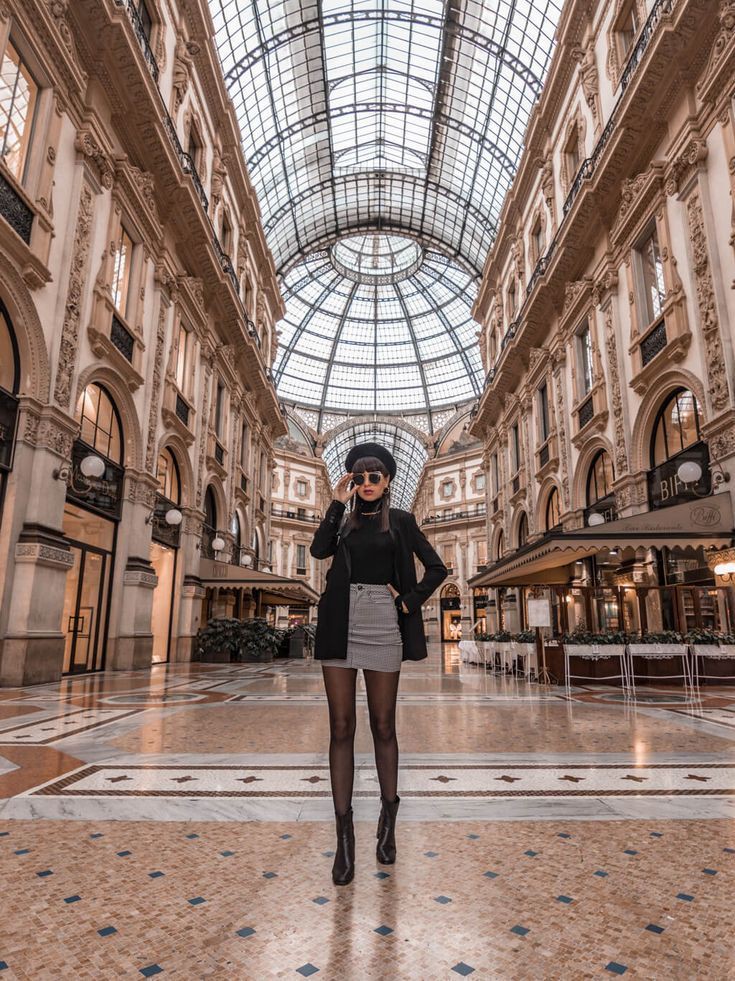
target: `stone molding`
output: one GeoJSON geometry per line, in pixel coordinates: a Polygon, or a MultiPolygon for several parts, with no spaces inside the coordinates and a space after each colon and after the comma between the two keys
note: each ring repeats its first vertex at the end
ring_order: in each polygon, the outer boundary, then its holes
{"type": "Polygon", "coordinates": [[[74,556],[70,550],[38,542],[26,542],[18,541],[15,547],[15,563],[32,563],[38,565],[42,565],[67,571],[74,565],[74,556]]]}

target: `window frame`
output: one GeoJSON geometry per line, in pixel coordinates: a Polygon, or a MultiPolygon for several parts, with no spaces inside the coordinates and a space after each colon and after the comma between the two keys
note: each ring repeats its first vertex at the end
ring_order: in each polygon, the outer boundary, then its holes
{"type": "MultiPolygon", "coordinates": [[[[609,453],[604,448],[600,448],[594,456],[589,466],[588,470],[585,495],[586,507],[593,507],[601,501],[613,494],[613,486],[615,478],[613,461],[609,453]],[[590,493],[593,483],[597,494],[597,483],[596,468],[599,462],[606,457],[609,464],[611,479],[609,488],[604,494],[600,494],[593,500],[590,493]]],[[[603,474],[605,474],[605,468],[603,464],[603,474]]]]}
{"type": "Polygon", "coordinates": [[[639,311],[639,333],[643,334],[663,317],[666,300],[666,291],[665,272],[658,224],[654,217],[633,247],[635,292],[636,304],[639,311]],[[648,284],[646,271],[649,267],[647,256],[647,247],[651,242],[655,242],[654,279],[648,284]],[[654,286],[657,299],[652,298],[654,286]],[[660,284],[658,281],[660,269],[660,284]]]}
{"type": "Polygon", "coordinates": [[[512,475],[514,476],[520,471],[522,462],[521,455],[520,422],[516,421],[511,427],[511,462],[513,466],[512,475]]]}
{"type": "Polygon", "coordinates": [[[595,385],[594,345],[591,324],[589,318],[585,318],[575,332],[575,351],[577,366],[577,393],[579,401],[584,400],[590,393],[595,385]]]}
{"type": "Polygon", "coordinates": [[[549,438],[551,432],[550,423],[549,400],[548,382],[545,378],[537,388],[537,399],[538,411],[540,444],[545,443],[549,438]]]}
{"type": "Polygon", "coordinates": [[[545,531],[549,532],[561,524],[561,498],[559,492],[558,487],[554,486],[550,491],[546,501],[544,512],[544,517],[545,531]],[[549,518],[554,516],[549,512],[555,512],[556,516],[556,520],[552,525],[549,518]],[[555,507],[551,506],[555,503],[555,507]]]}
{"type": "Polygon", "coordinates": [[[124,432],[118,408],[112,395],[106,386],[96,381],[90,381],[85,387],[78,400],[76,417],[80,426],[79,439],[110,463],[120,467],[124,467],[124,432]],[[99,394],[94,421],[90,416],[85,415],[87,406],[85,397],[90,388],[98,389],[99,394]],[[108,433],[100,424],[100,411],[101,401],[103,397],[109,402],[111,411],[110,420],[112,424],[108,433]],[[116,429],[119,454],[117,458],[110,453],[116,429]],[[85,419],[93,427],[92,440],[85,437],[85,419]],[[98,436],[101,432],[106,439],[107,445],[105,452],[98,443],[98,436]]]}
{"type": "Polygon", "coordinates": [[[8,32],[0,47],[0,68],[3,64],[11,48],[17,59],[11,58],[17,70],[7,123],[12,119],[12,109],[17,91],[18,78],[23,75],[33,90],[29,101],[30,109],[24,124],[19,143],[21,147],[19,173],[15,172],[6,161],[6,149],[10,127],[6,123],[0,147],[0,156],[7,171],[20,187],[27,188],[34,155],[34,146],[38,134],[40,113],[44,88],[32,63],[33,59],[28,59],[22,39],[20,45],[14,32],[8,32]]]}
{"type": "Polygon", "coordinates": [[[701,406],[694,392],[680,385],[670,392],[662,402],[656,415],[650,438],[650,468],[654,469],[675,458],[681,453],[702,442],[702,434],[701,430],[704,420],[701,406]],[[681,410],[679,406],[679,399],[680,395],[688,395],[692,398],[695,410],[695,419],[696,439],[684,446],[681,437],[682,428],[681,419],[681,410]],[[675,401],[677,406],[678,428],[680,436],[680,447],[673,452],[669,452],[669,441],[665,426],[665,415],[670,404],[675,401]],[[667,455],[660,461],[656,461],[656,447],[659,429],[663,424],[664,442],[667,455]]]}

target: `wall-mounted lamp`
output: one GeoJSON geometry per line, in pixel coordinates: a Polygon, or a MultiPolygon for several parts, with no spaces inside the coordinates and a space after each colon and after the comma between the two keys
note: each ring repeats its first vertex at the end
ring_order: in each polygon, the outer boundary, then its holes
{"type": "MultiPolygon", "coordinates": [[[[177,508],[169,508],[164,515],[164,519],[167,525],[174,527],[178,526],[182,523],[183,517],[182,512],[177,508]]],[[[156,513],[155,507],[146,517],[145,521],[146,525],[152,522],[156,513]]]]}
{"type": "MultiPolygon", "coordinates": [[[[696,461],[691,460],[682,462],[677,469],[677,477],[685,485],[697,484],[701,480],[703,473],[702,466],[696,461]]],[[[710,470],[712,477],[713,488],[715,489],[721,485],[730,481],[730,474],[724,470],[719,462],[715,460],[710,460],[710,470]]],[[[708,496],[708,493],[701,493],[691,486],[689,489],[696,495],[701,497],[708,496]]]]}
{"type": "Polygon", "coordinates": [[[218,553],[224,550],[226,544],[224,539],[220,535],[216,535],[214,539],[212,540],[211,545],[212,550],[216,553],[218,553]]]}
{"type": "MultiPolygon", "coordinates": [[[[99,456],[95,454],[89,454],[80,461],[79,469],[84,477],[96,479],[103,477],[106,467],[104,460],[99,456]]],[[[72,477],[73,467],[66,465],[60,468],[56,469],[52,472],[53,478],[68,483],[72,477]]]]}
{"type": "Polygon", "coordinates": [[[588,526],[599,526],[605,523],[605,519],[603,515],[598,512],[594,512],[589,515],[588,520],[588,526]]]}

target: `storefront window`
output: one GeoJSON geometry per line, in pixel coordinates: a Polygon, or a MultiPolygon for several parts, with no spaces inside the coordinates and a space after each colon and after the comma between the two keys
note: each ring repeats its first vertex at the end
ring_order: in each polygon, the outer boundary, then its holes
{"type": "Polygon", "coordinates": [[[528,520],[525,511],[521,516],[518,527],[517,540],[519,548],[522,548],[527,543],[528,535],[528,520]]]}
{"type": "Polygon", "coordinates": [[[180,483],[178,467],[170,449],[164,448],[159,455],[157,467],[157,474],[159,485],[161,495],[174,504],[178,505],[180,502],[180,483]]]}
{"type": "Polygon", "coordinates": [[[691,391],[681,389],[671,394],[660,410],[654,432],[652,447],[652,466],[658,466],[701,439],[701,412],[696,398],[691,391]]]}
{"type": "Polygon", "coordinates": [[[547,501],[545,519],[546,527],[546,531],[549,531],[560,524],[560,500],[557,488],[553,488],[547,501]]]}
{"type": "Polygon", "coordinates": [[[586,515],[586,523],[589,524],[589,515],[594,514],[601,514],[605,521],[611,521],[616,519],[615,500],[613,489],[614,473],[612,461],[608,453],[604,450],[600,450],[594,458],[590,467],[587,479],[586,500],[587,504],[586,515]]]}
{"type": "Polygon", "coordinates": [[[587,485],[587,504],[592,505],[611,494],[614,477],[612,462],[608,454],[603,450],[596,455],[590,468],[587,485]]]}
{"type": "Polygon", "coordinates": [[[122,451],[121,430],[116,410],[109,395],[103,387],[93,383],[86,387],[80,398],[78,413],[81,423],[80,439],[88,446],[96,450],[108,459],[119,465],[122,461],[122,451]]]}

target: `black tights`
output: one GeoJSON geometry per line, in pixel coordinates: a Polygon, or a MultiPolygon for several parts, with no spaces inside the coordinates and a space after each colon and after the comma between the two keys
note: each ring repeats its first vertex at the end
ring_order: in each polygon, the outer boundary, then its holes
{"type": "MultiPolygon", "coordinates": [[[[334,809],[337,814],[345,814],[351,805],[354,771],[354,739],[356,724],[355,700],[357,669],[327,666],[322,667],[329,708],[330,730],[329,762],[334,809]]],[[[392,802],[397,796],[398,762],[398,747],[395,725],[396,702],[400,671],[386,672],[365,670],[364,674],[377,771],[382,796],[392,802]]]]}

